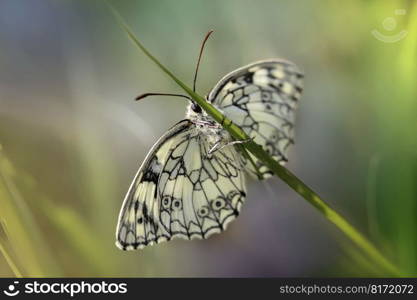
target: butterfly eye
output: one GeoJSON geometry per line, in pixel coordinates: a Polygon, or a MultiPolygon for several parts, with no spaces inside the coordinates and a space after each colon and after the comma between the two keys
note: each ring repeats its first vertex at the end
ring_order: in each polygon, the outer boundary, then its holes
{"type": "Polygon", "coordinates": [[[201,107],[198,105],[194,103],[192,103],[191,109],[196,113],[201,113],[202,111],[201,107]]]}

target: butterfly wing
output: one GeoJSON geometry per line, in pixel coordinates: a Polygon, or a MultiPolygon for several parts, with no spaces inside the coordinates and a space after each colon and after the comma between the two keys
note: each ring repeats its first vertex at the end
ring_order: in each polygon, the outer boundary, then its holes
{"type": "Polygon", "coordinates": [[[116,234],[116,245],[123,250],[131,250],[179,237],[185,239],[206,238],[225,229],[228,223],[237,217],[246,194],[244,178],[239,162],[239,156],[234,147],[225,147],[208,157],[209,145],[205,135],[201,134],[189,120],[183,120],[170,129],[153,147],[138,172],[126,196],[120,214],[116,234]]]}
{"type": "MultiPolygon", "coordinates": [[[[295,110],[302,91],[302,82],[303,74],[293,63],[281,60],[268,60],[254,63],[241,68],[230,73],[220,80],[210,93],[206,99],[223,111],[226,116],[239,126],[271,155],[277,160],[284,164],[287,160],[288,147],[293,143],[294,134],[293,130],[295,118],[295,110]]],[[[263,178],[271,176],[270,170],[255,157],[250,154],[263,178]]],[[[246,162],[246,169],[253,174],[257,174],[252,164],[246,162]]]]}

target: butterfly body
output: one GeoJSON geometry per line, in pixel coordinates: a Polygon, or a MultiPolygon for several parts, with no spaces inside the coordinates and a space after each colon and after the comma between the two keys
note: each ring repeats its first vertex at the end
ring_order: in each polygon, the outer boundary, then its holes
{"type": "MultiPolygon", "coordinates": [[[[116,245],[123,250],[132,250],[175,238],[194,239],[204,239],[215,233],[225,230],[228,224],[238,216],[242,205],[246,197],[245,171],[251,174],[260,174],[261,178],[267,178],[271,175],[269,169],[253,156],[250,158],[255,165],[249,163],[235,148],[231,136],[203,110],[194,104],[190,104],[187,109],[186,118],[175,125],[162,136],[152,148],[142,164],[131,185],[123,203],[116,232],[116,245]]],[[[255,63],[239,69],[226,75],[213,89],[206,99],[241,128],[276,159],[284,163],[288,147],[293,141],[294,110],[301,92],[301,81],[302,73],[291,63],[279,60],[270,60],[255,63]]]]}

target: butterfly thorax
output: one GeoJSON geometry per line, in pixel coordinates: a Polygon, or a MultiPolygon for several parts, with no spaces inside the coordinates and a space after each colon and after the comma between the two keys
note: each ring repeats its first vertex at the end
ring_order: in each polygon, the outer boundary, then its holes
{"type": "Polygon", "coordinates": [[[208,115],[205,111],[191,103],[187,108],[186,117],[188,119],[195,124],[197,131],[201,132],[207,142],[212,146],[220,141],[226,143],[230,140],[230,136],[227,131],[223,129],[221,125],[216,122],[212,117],[208,115]]]}

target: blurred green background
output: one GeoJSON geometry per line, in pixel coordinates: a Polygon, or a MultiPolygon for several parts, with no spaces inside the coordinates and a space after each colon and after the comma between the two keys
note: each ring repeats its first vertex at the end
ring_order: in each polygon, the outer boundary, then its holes
{"type": "MultiPolygon", "coordinates": [[[[164,131],[184,116],[185,102],[180,99],[155,97],[136,104],[133,97],[145,92],[180,92],[179,88],[132,45],[102,1],[1,0],[0,8],[0,276],[239,276],[382,276],[386,274],[373,265],[332,225],[292,190],[275,178],[262,182],[250,181],[248,185],[249,194],[241,215],[226,232],[204,241],[175,241],[133,252],[122,252],[114,246],[114,231],[123,197],[137,169],[151,146],[164,131]]],[[[417,103],[417,1],[312,1],[308,0],[148,1],[137,0],[112,2],[149,50],[181,78],[190,84],[201,41],[208,29],[216,30],[207,45],[199,75],[198,90],[203,95],[226,73],[243,65],[260,59],[280,57],[293,61],[306,72],[305,91],[300,103],[296,129],[296,145],[292,149],[288,167],[372,240],[385,255],[402,268],[405,275],[417,277],[417,103]],[[390,43],[385,39],[400,39],[390,43]]]]}

